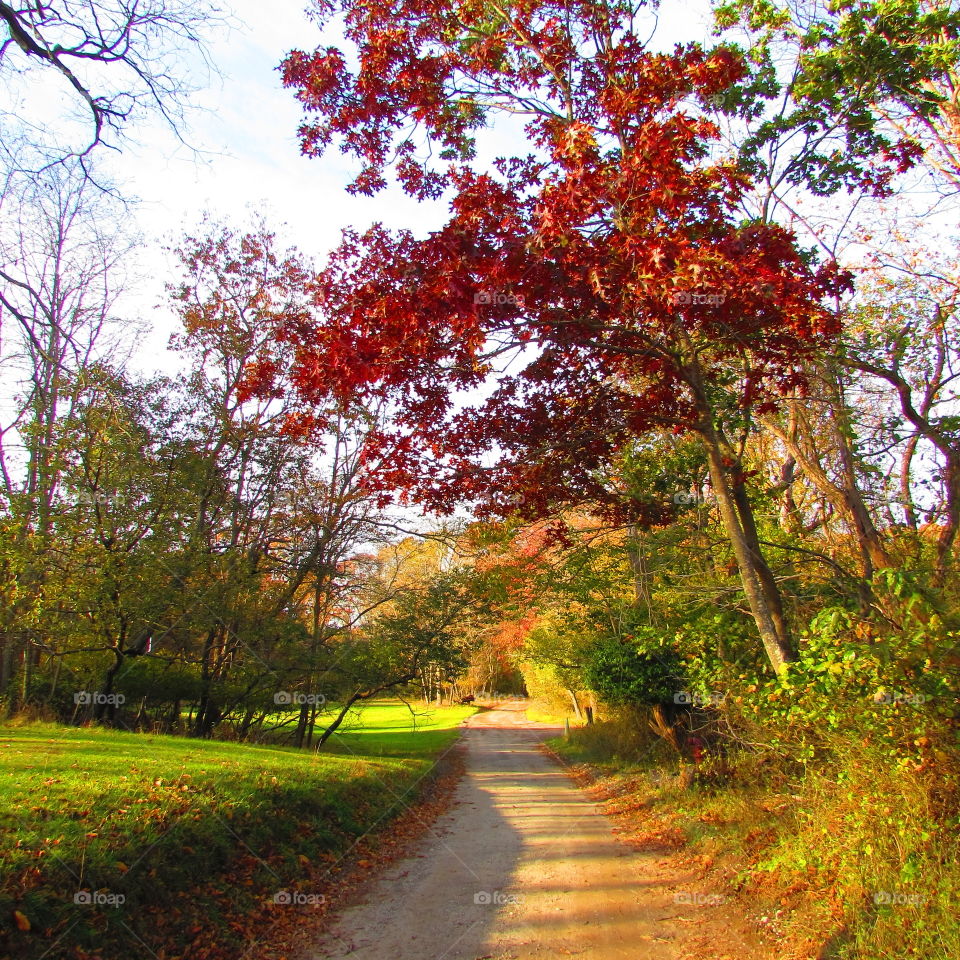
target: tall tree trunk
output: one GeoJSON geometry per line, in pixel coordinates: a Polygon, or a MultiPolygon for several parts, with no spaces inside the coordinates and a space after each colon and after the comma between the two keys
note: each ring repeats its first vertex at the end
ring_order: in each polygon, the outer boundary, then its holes
{"type": "Polygon", "coordinates": [[[305,701],[301,704],[294,740],[294,745],[298,748],[302,748],[304,744],[310,716],[310,704],[305,701]]]}
{"type": "Polygon", "coordinates": [[[724,456],[713,422],[707,422],[702,425],[701,434],[706,453],[711,482],[724,526],[734,551],[748,603],[769,661],[776,673],[782,673],[795,656],[793,645],[782,612],[782,605],[779,601],[779,592],[774,581],[772,585],[778,600],[772,607],[769,597],[770,585],[765,583],[757,565],[757,554],[743,528],[736,501],[728,481],[724,456]]]}
{"type": "Polygon", "coordinates": [[[211,661],[218,627],[212,627],[205,638],[201,656],[200,694],[196,714],[193,720],[192,735],[199,737],[205,737],[209,735],[212,725],[208,717],[212,704],[211,695],[213,680],[211,661]]]}
{"type": "Polygon", "coordinates": [[[741,463],[735,463],[732,469],[731,490],[745,540],[765,598],[776,628],[777,634],[786,645],[790,646],[790,635],[779,586],[763,555],[752,507],[744,482],[743,472],[741,463]]]}
{"type": "Polygon", "coordinates": [[[15,644],[10,632],[5,632],[0,639],[0,695],[6,693],[8,687],[12,682],[14,674],[14,664],[15,644]]]}
{"type": "Polygon", "coordinates": [[[711,485],[715,494],[722,522],[734,552],[747,601],[769,661],[776,673],[783,674],[788,664],[795,659],[795,649],[785,615],[779,587],[763,557],[749,500],[743,487],[742,471],[722,434],[692,345],[687,341],[688,355],[692,359],[683,372],[700,416],[695,428],[705,449],[711,485]],[[728,468],[736,471],[731,485],[728,468]]]}
{"type": "Polygon", "coordinates": [[[899,490],[904,514],[903,521],[912,531],[917,532],[919,524],[911,484],[912,466],[919,441],[919,435],[915,435],[908,440],[901,457],[899,475],[899,490]]]}
{"type": "Polygon", "coordinates": [[[627,553],[634,577],[634,599],[635,605],[646,610],[648,624],[653,625],[655,621],[654,609],[651,592],[651,577],[649,567],[644,549],[644,542],[641,530],[635,526],[631,526],[627,546],[627,553]]]}
{"type": "Polygon", "coordinates": [[[883,542],[863,499],[858,480],[852,442],[854,434],[843,382],[838,372],[830,371],[830,385],[832,417],[844,484],[843,491],[849,515],[852,519],[855,532],[863,559],[864,581],[871,581],[875,569],[891,566],[891,561],[883,542]]]}

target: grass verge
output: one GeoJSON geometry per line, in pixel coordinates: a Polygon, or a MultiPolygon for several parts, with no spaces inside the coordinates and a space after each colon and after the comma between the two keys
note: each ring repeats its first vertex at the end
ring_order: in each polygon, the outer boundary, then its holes
{"type": "Polygon", "coordinates": [[[912,770],[890,764],[867,742],[844,742],[841,761],[831,764],[787,765],[763,753],[729,753],[721,760],[682,768],[669,748],[613,721],[573,731],[570,738],[550,741],[551,747],[585,779],[589,779],[617,823],[620,837],[640,850],[675,851],[697,874],[700,887],[736,901],[751,927],[765,938],[777,960],[954,960],[960,956],[960,844],[953,813],[939,804],[936,772],[912,770]]]}

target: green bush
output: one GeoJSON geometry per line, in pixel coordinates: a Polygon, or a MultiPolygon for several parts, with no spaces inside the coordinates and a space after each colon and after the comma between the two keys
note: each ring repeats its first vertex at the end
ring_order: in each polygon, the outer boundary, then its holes
{"type": "Polygon", "coordinates": [[[601,637],[589,648],[584,674],[588,686],[608,704],[614,706],[637,706],[673,703],[675,694],[683,688],[684,673],[682,660],[670,647],[654,652],[644,652],[636,643],[629,641],[622,642],[615,637],[601,637]]]}

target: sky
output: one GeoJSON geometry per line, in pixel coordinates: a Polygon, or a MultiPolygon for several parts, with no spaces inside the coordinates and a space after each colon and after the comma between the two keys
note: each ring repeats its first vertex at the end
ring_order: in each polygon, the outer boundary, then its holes
{"type": "MultiPolygon", "coordinates": [[[[291,48],[310,50],[338,39],[323,36],[306,14],[306,0],[283,0],[266,4],[252,0],[227,0],[225,7],[234,24],[210,32],[209,56],[221,77],[197,77],[206,87],[193,97],[183,133],[191,148],[180,145],[168,129],[156,123],[141,129],[134,142],[109,160],[108,167],[126,194],[140,199],[133,213],[149,244],[145,252],[146,280],[127,303],[143,314],[151,332],[138,349],[133,362],[143,370],[175,368],[175,359],[164,351],[174,323],[164,303],[163,282],[171,267],[161,251],[198,224],[204,212],[241,224],[254,213],[262,213],[284,246],[295,246],[318,263],[334,247],[344,227],[364,228],[374,222],[423,232],[443,224],[444,206],[417,203],[393,188],[371,197],[350,196],[345,189],[354,174],[351,161],[334,150],[318,160],[301,156],[296,131],[303,114],[291,91],[283,90],[277,66],[291,48]]],[[[660,19],[657,42],[665,45],[708,35],[708,4],[703,0],[678,0],[660,19]]],[[[514,149],[521,125],[502,126],[479,145],[481,160],[514,149]]]]}

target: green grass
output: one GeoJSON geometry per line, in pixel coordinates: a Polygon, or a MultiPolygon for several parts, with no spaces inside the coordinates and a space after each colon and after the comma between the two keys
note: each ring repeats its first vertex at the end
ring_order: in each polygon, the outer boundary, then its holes
{"type": "Polygon", "coordinates": [[[356,714],[350,714],[325,747],[325,752],[358,753],[373,756],[406,756],[424,753],[431,754],[441,749],[449,742],[451,725],[455,726],[477,711],[475,707],[458,705],[428,709],[418,704],[411,709],[402,703],[378,701],[365,706],[356,714]]]}
{"type": "Polygon", "coordinates": [[[323,753],[46,724],[0,726],[0,958],[81,957],[96,949],[102,958],[150,956],[138,939],[154,952],[175,943],[197,925],[217,931],[220,952],[189,955],[229,957],[245,940],[240,919],[277,891],[313,882],[370,830],[384,825],[416,796],[418,782],[430,772],[436,754],[457,737],[456,727],[472,708],[441,708],[414,719],[402,703],[380,703],[369,705],[323,753]],[[78,891],[113,898],[98,906],[74,903],[78,891]]]}

